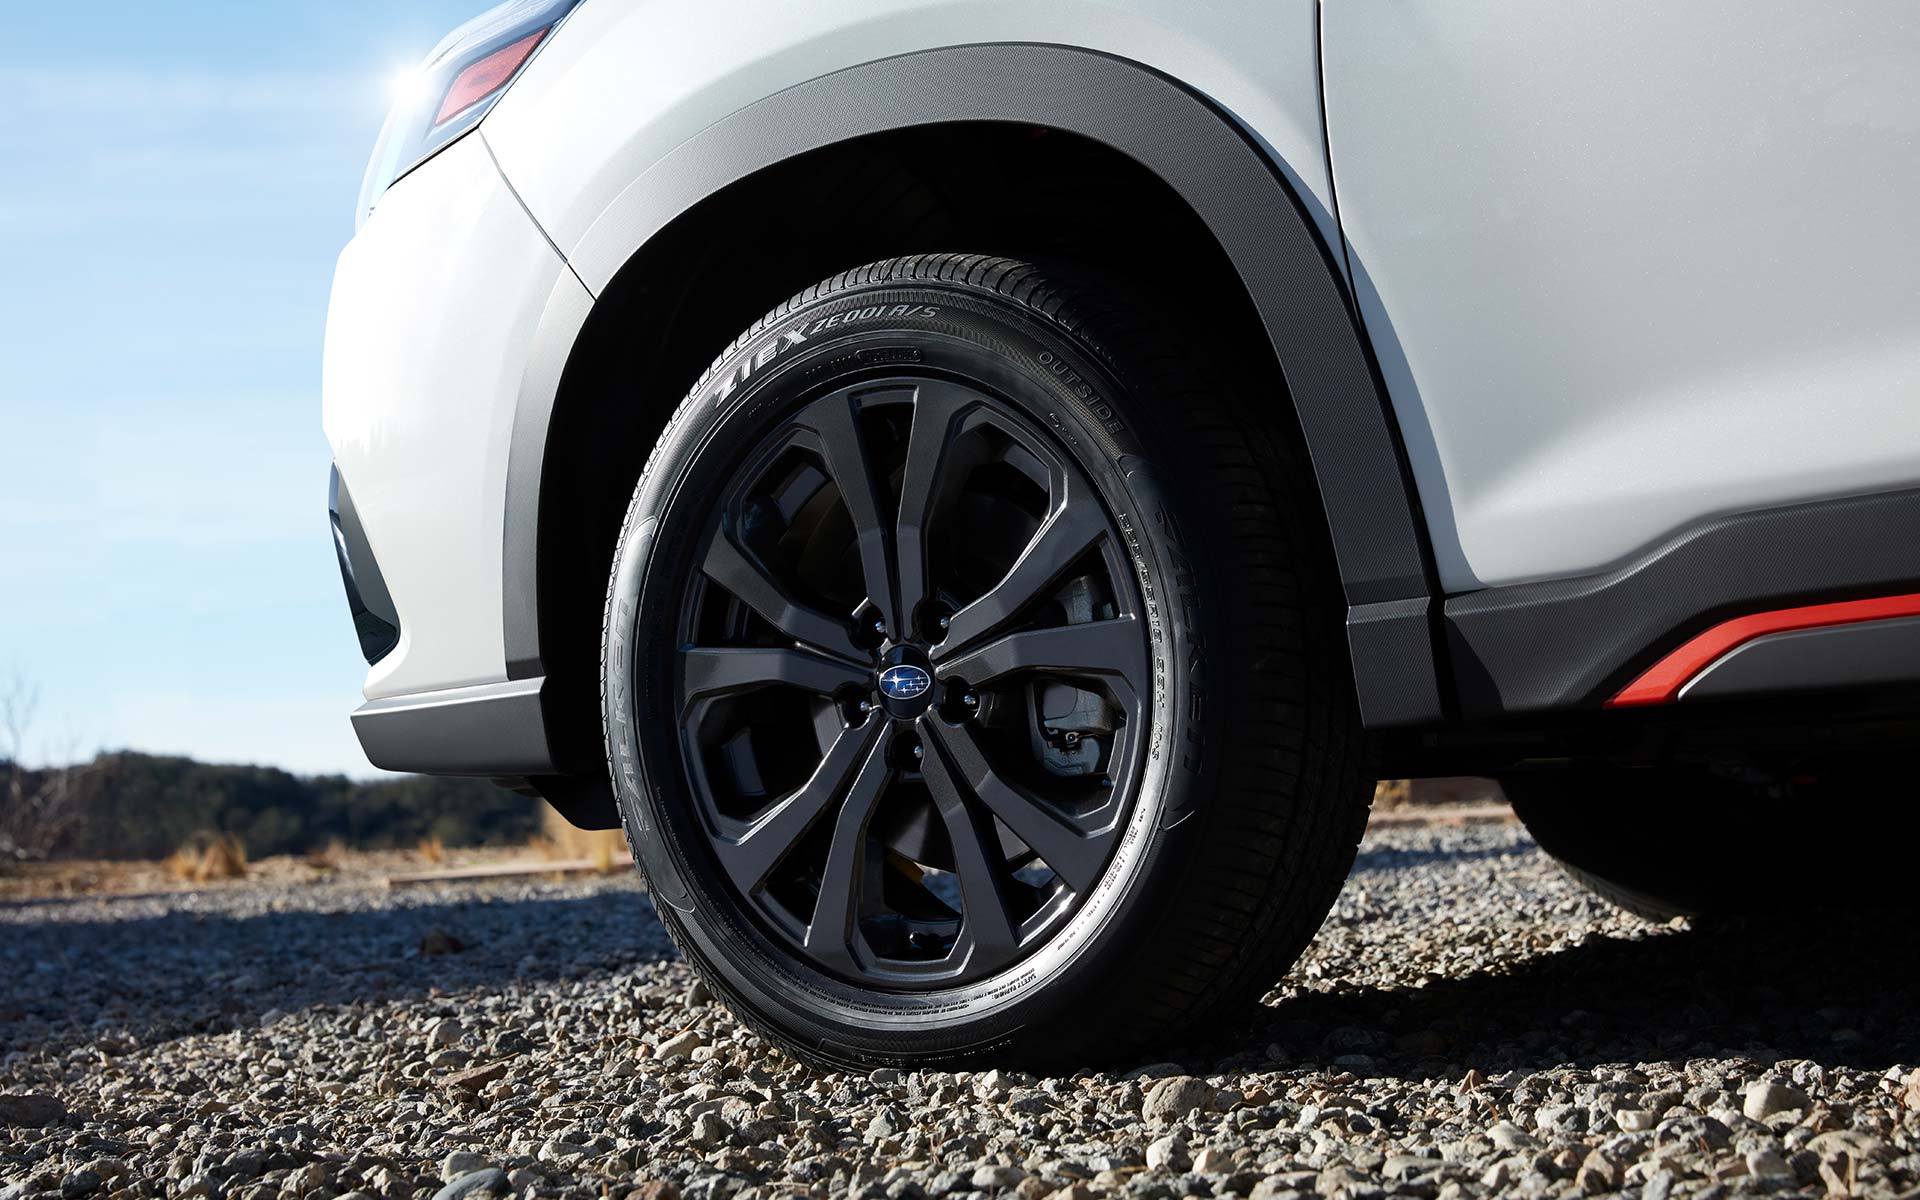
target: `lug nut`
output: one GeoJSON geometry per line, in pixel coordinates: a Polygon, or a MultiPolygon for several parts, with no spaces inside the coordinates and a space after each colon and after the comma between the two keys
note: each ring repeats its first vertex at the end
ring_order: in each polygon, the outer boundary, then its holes
{"type": "Polygon", "coordinates": [[[937,623],[940,630],[945,631],[949,630],[951,625],[951,617],[943,615],[939,618],[937,623]]]}
{"type": "Polygon", "coordinates": [[[961,698],[961,702],[964,707],[970,710],[978,710],[980,703],[979,698],[977,694],[969,691],[962,694],[961,698]]]}
{"type": "Polygon", "coordinates": [[[887,628],[884,619],[875,618],[872,628],[874,633],[884,639],[887,634],[887,628]]]}
{"type": "Polygon", "coordinates": [[[923,760],[925,755],[925,749],[923,745],[915,744],[912,750],[912,756],[916,761],[923,760]]]}
{"type": "Polygon", "coordinates": [[[873,702],[869,699],[861,699],[858,706],[859,712],[863,715],[869,714],[874,708],[873,702]]]}

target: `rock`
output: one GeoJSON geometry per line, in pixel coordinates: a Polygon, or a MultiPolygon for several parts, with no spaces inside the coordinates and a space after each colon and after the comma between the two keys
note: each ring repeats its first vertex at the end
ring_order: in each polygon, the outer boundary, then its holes
{"type": "Polygon", "coordinates": [[[704,979],[696,976],[687,989],[684,997],[686,1006],[691,1008],[704,1006],[713,1000],[713,995],[704,979]]]}
{"type": "Polygon", "coordinates": [[[1516,1151],[1533,1148],[1538,1145],[1535,1139],[1523,1129],[1509,1121],[1499,1121],[1487,1130],[1487,1135],[1496,1147],[1508,1151],[1516,1151]]]}
{"type": "Polygon", "coordinates": [[[1013,1081],[1006,1072],[995,1069],[983,1073],[974,1080],[973,1089],[976,1095],[983,1099],[996,1100],[1004,1097],[1009,1094],[1013,1086],[1013,1081]]]}
{"type": "Polygon", "coordinates": [[[1015,1187],[1027,1176],[1027,1172],[1017,1167],[991,1164],[978,1167],[970,1174],[969,1182],[973,1188],[986,1191],[996,1191],[1015,1187]]]}
{"type": "Polygon", "coordinates": [[[649,1179],[638,1184],[629,1194],[630,1200],[679,1200],[680,1194],[678,1187],[671,1182],[653,1179],[649,1179]]]}
{"type": "Polygon", "coordinates": [[[1182,1075],[1161,1080],[1147,1093],[1142,1110],[1143,1117],[1151,1123],[1166,1124],[1181,1121],[1190,1113],[1204,1110],[1213,1104],[1216,1090],[1204,1081],[1195,1077],[1182,1075]]]}
{"type": "Polygon", "coordinates": [[[1269,1176],[1256,1183],[1249,1194],[1249,1200],[1287,1200],[1301,1195],[1300,1190],[1290,1185],[1288,1181],[1278,1176],[1269,1176]]]}
{"type": "Polygon", "coordinates": [[[1826,1159],[1842,1155],[1858,1160],[1878,1160],[1891,1157],[1886,1143],[1880,1139],[1860,1131],[1850,1129],[1829,1131],[1817,1135],[1808,1141],[1806,1149],[1826,1159]]]}
{"type": "Polygon", "coordinates": [[[536,1157],[538,1161],[563,1166],[574,1164],[587,1157],[589,1150],[583,1145],[552,1137],[539,1146],[536,1157]]]}
{"type": "Polygon", "coordinates": [[[1799,1089],[1779,1082],[1763,1081],[1748,1086],[1744,1096],[1742,1111],[1747,1118],[1761,1122],[1775,1113],[1793,1110],[1808,1110],[1812,1105],[1808,1095],[1799,1089]]]}
{"type": "Polygon", "coordinates": [[[1727,1147],[1731,1140],[1731,1131],[1725,1124],[1711,1117],[1693,1114],[1670,1117],[1656,1126],[1655,1135],[1657,1145],[1693,1145],[1715,1150],[1727,1147]]]}
{"type": "Polygon", "coordinates": [[[1620,1185],[1622,1174],[1620,1167],[1599,1148],[1595,1148],[1586,1155],[1576,1173],[1575,1183],[1584,1193],[1591,1194],[1617,1190],[1620,1185]]]}
{"type": "Polygon", "coordinates": [[[66,1106],[56,1097],[42,1093],[18,1093],[0,1094],[0,1125],[33,1128],[43,1127],[63,1121],[67,1114],[66,1106]]]}
{"type": "Polygon", "coordinates": [[[452,1151],[442,1160],[440,1176],[443,1182],[450,1183],[463,1176],[484,1170],[490,1165],[484,1155],[470,1151],[452,1151]]]}
{"type": "Polygon", "coordinates": [[[505,1062],[496,1062],[481,1066],[471,1067],[453,1072],[446,1076],[445,1083],[450,1086],[478,1092],[488,1085],[506,1077],[510,1066],[505,1062]]]}
{"type": "Polygon", "coordinates": [[[1167,1135],[1149,1144],[1144,1155],[1147,1168],[1165,1170],[1175,1173],[1184,1172],[1193,1164],[1185,1143],[1178,1135],[1167,1135]]]}
{"type": "Polygon", "coordinates": [[[446,1018],[433,1020],[427,1027],[427,1042],[430,1047],[436,1048],[453,1046],[457,1044],[465,1033],[464,1028],[459,1021],[446,1018]]]}
{"type": "Polygon", "coordinates": [[[1787,1176],[1793,1174],[1792,1169],[1782,1155],[1777,1151],[1770,1148],[1751,1151],[1745,1157],[1745,1165],[1749,1174],[1756,1177],[1766,1177],[1787,1176]]]}
{"type": "Polygon", "coordinates": [[[511,1190],[507,1173],[498,1167],[487,1167],[470,1171],[449,1180],[434,1195],[433,1200],[462,1200],[475,1192],[487,1192],[501,1197],[511,1190]]]}
{"type": "Polygon", "coordinates": [[[1233,1170],[1233,1159],[1230,1152],[1209,1146],[1204,1148],[1194,1157],[1191,1170],[1197,1174],[1210,1175],[1218,1175],[1225,1174],[1233,1170]]]}
{"type": "Polygon", "coordinates": [[[91,1170],[83,1168],[66,1175],[60,1182],[59,1188],[62,1200],[79,1200],[100,1190],[104,1185],[104,1181],[99,1174],[91,1170]]]}
{"type": "Polygon", "coordinates": [[[701,1149],[711,1149],[726,1144],[730,1137],[731,1131],[724,1120],[716,1113],[708,1112],[702,1114],[695,1119],[692,1130],[688,1136],[688,1143],[701,1149]]]}
{"type": "Polygon", "coordinates": [[[444,930],[435,928],[423,935],[419,944],[419,953],[426,957],[443,956],[458,953],[466,949],[466,943],[454,935],[444,930]]]}
{"type": "Polygon", "coordinates": [[[1097,1200],[1095,1192],[1084,1184],[1076,1181],[1049,1194],[1047,1200],[1097,1200]]]}
{"type": "Polygon", "coordinates": [[[1653,1128],[1655,1123],[1653,1114],[1643,1109],[1621,1109],[1614,1112],[1614,1121],[1623,1132],[1642,1132],[1653,1128]]]}
{"type": "Polygon", "coordinates": [[[705,1040],[697,1030],[687,1029],[658,1043],[655,1048],[656,1056],[665,1059],[691,1056],[693,1051],[705,1045],[705,1040]]]}

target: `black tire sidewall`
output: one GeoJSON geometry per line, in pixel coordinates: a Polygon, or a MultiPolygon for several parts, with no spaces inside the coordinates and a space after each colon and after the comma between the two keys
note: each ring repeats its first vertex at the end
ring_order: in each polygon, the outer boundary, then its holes
{"type": "MultiPolygon", "coordinates": [[[[747,1016],[828,1060],[938,1061],[1012,1045],[1108,983],[1151,937],[1206,821],[1217,714],[1200,700],[1217,618],[1204,554],[1186,536],[1193,519],[1166,484],[1179,476],[1177,431],[1161,426],[1076,337],[1008,299],[976,289],[915,283],[855,286],[791,306],[735,345],[682,406],[659,443],[636,492],[613,568],[603,650],[603,696],[610,767],[627,831],[662,917],[683,950],[747,1016]],[[1151,640],[1152,716],[1143,777],[1104,879],[1048,942],[996,977],[936,992],[882,993],[855,988],[812,969],[742,911],[698,830],[677,748],[670,686],[679,601],[711,499],[738,462],[807,399],[865,376],[928,373],[958,375],[1020,404],[1095,483],[1126,543],[1151,640]]],[[[1068,1040],[1026,1049],[1042,1055],[1068,1040]]]]}

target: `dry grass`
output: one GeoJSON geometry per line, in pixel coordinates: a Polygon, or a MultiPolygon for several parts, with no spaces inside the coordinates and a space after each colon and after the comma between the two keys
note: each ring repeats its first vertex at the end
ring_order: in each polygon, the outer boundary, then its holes
{"type": "Polygon", "coordinates": [[[1403,779],[1383,780],[1377,782],[1372,804],[1374,810],[1379,811],[1396,809],[1407,803],[1410,799],[1412,788],[1411,781],[1403,779]]]}
{"type": "Polygon", "coordinates": [[[529,842],[529,850],[540,857],[558,861],[590,860],[601,874],[631,865],[631,858],[621,830],[582,830],[575,828],[549,807],[543,814],[543,833],[529,842]]]}
{"type": "Polygon", "coordinates": [[[421,839],[416,846],[416,854],[427,863],[434,865],[441,865],[446,859],[446,850],[441,840],[438,836],[421,839]]]}
{"type": "Polygon", "coordinates": [[[164,861],[165,869],[178,880],[201,883],[246,877],[248,862],[245,846],[234,834],[221,834],[211,837],[192,841],[177,850],[164,861]]]}
{"type": "Polygon", "coordinates": [[[307,865],[317,870],[328,872],[338,871],[346,860],[348,850],[343,840],[335,836],[323,849],[311,852],[305,856],[304,860],[307,865]]]}

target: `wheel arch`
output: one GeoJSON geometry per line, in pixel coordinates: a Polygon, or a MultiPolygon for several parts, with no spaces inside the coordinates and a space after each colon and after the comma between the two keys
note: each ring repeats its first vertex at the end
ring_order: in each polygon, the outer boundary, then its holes
{"type": "Polygon", "coordinates": [[[589,285],[617,257],[589,312],[556,298],[521,402],[508,463],[503,630],[510,678],[548,677],[545,700],[557,767],[571,773],[597,771],[598,739],[583,736],[577,696],[597,704],[597,685],[579,650],[590,641],[596,669],[601,578],[562,568],[599,540],[602,562],[613,553],[604,514],[624,505],[653,438],[714,351],[765,311],[820,277],[867,259],[931,250],[1073,254],[1082,242],[1131,235],[1165,242],[1173,276],[1222,284],[1219,320],[1275,385],[1274,418],[1295,424],[1309,451],[1348,605],[1349,642],[1364,716],[1375,727],[1431,722],[1443,715],[1432,625],[1435,592],[1423,526],[1390,411],[1335,260],[1276,164],[1227,114],[1163,74],[1109,55],[1049,45],[996,44],[925,51],[832,73],[741,109],[682,144],[627,190],[641,199],[595,225],[569,257],[589,285]],[[954,195],[956,173],[912,164],[987,146],[1027,204],[954,195]],[[714,274],[745,260],[761,277],[713,287],[714,274]],[[1018,223],[1037,211],[1046,218],[1038,236],[1018,223]],[[942,244],[966,236],[991,238],[995,244],[942,244]]]}

